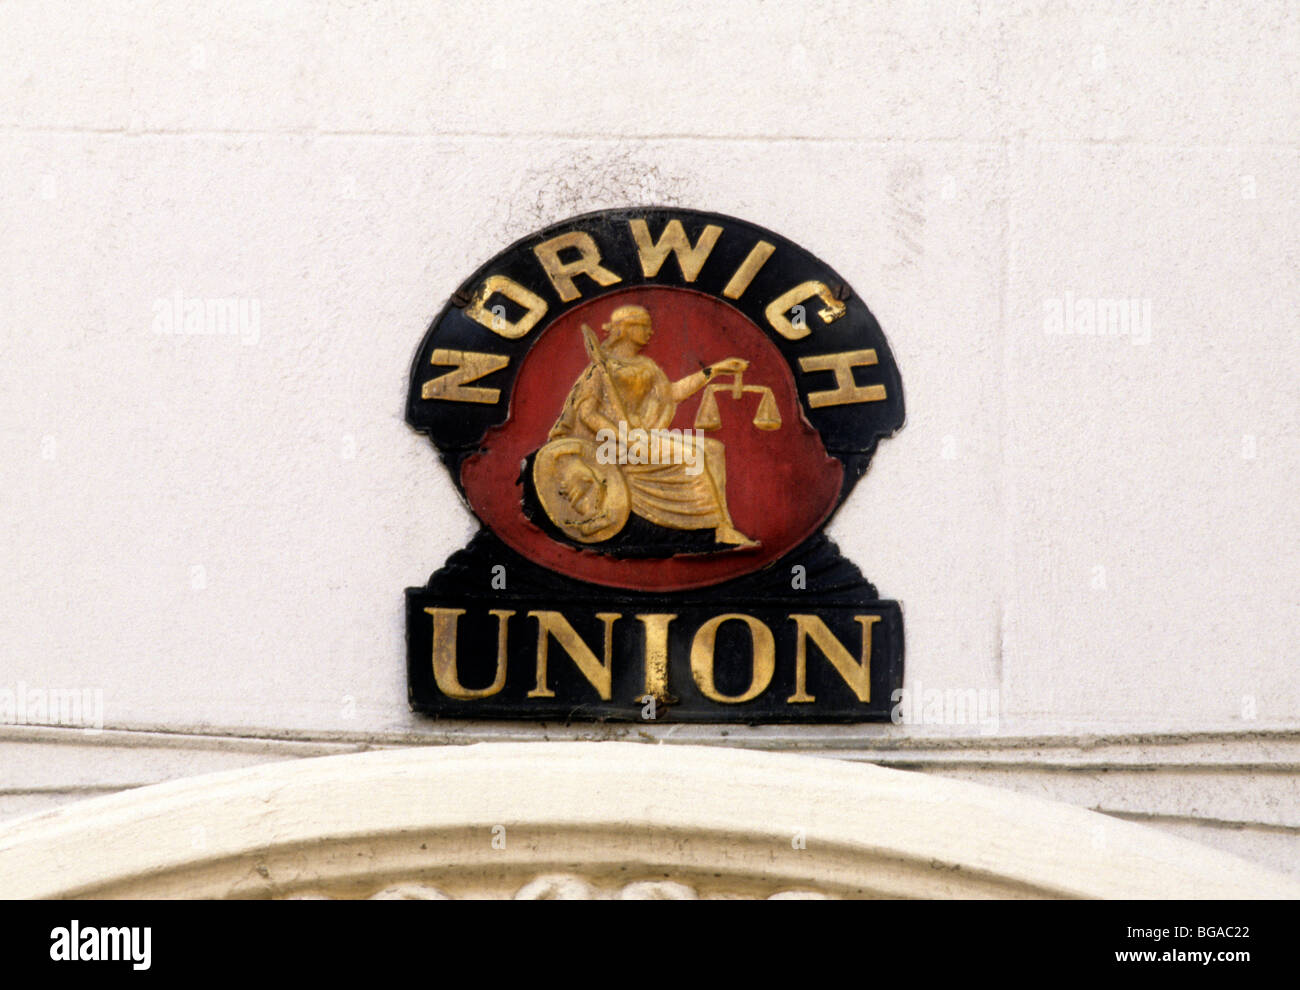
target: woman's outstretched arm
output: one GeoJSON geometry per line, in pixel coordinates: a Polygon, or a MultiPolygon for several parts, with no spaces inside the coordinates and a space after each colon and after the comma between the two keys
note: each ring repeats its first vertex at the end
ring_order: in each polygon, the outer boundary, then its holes
{"type": "Polygon", "coordinates": [[[734,374],[742,372],[748,367],[748,362],[740,358],[732,357],[709,366],[672,384],[672,396],[675,402],[680,402],[699,391],[716,374],[734,374]]]}

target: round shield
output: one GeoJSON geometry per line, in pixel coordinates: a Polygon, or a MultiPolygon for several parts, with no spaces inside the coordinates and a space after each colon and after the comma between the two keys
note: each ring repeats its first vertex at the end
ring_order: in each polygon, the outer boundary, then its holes
{"type": "Polygon", "coordinates": [[[597,543],[614,537],[627,522],[630,512],[629,490],[616,464],[602,463],[597,455],[597,445],[592,441],[576,438],[566,438],[549,442],[538,451],[533,464],[533,480],[539,501],[551,522],[573,540],[584,543],[597,543]]]}

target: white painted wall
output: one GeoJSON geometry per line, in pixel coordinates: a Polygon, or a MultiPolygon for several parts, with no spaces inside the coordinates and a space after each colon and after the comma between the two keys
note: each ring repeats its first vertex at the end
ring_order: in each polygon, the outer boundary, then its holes
{"type": "MultiPolygon", "coordinates": [[[[0,367],[5,600],[0,627],[0,687],[102,691],[104,733],[0,726],[0,813],[17,814],[82,794],[301,752],[500,735],[529,738],[540,729],[432,726],[405,709],[402,588],[421,583],[475,528],[428,444],[401,421],[408,364],[427,322],[462,278],[516,237],[578,211],[634,203],[679,204],[743,216],[801,242],[846,276],[879,317],[903,371],[909,417],[830,529],[845,551],[905,612],[909,685],[997,692],[997,724],[730,731],[726,742],[829,752],[1003,784],[1154,822],[1286,869],[1300,859],[1300,621],[1297,270],[1300,265],[1300,9],[1297,5],[980,3],[570,3],[229,2],[211,9],[119,3],[0,2],[0,294],[8,324],[0,367]],[[1067,297],[1149,303],[1150,338],[1049,335],[1044,312],[1067,297]],[[259,317],[245,335],[168,336],[155,333],[156,304],[182,298],[238,298],[259,317]]],[[[650,734],[722,742],[717,730],[654,730],[650,734]]],[[[635,730],[551,729],[549,735],[620,736],[635,730]]]]}

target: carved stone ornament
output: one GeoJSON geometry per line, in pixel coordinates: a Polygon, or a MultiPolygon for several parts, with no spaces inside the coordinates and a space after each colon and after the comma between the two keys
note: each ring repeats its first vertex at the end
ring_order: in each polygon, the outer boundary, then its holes
{"type": "Polygon", "coordinates": [[[705,747],[606,742],[563,742],[409,748],[277,763],[161,784],[88,800],[0,827],[0,897],[159,897],[424,899],[1010,897],[1300,897],[1300,885],[1258,866],[1152,829],[1062,804],[938,777],[837,760],[705,747]]]}

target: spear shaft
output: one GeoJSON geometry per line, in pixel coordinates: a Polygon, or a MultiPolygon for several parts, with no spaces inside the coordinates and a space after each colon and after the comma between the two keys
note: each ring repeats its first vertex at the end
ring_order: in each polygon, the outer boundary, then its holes
{"type": "Polygon", "coordinates": [[[620,418],[630,430],[632,425],[629,420],[614,378],[609,368],[604,354],[594,332],[585,322],[580,326],[586,350],[594,365],[598,367],[603,374],[608,385],[612,401],[620,418]]]}

